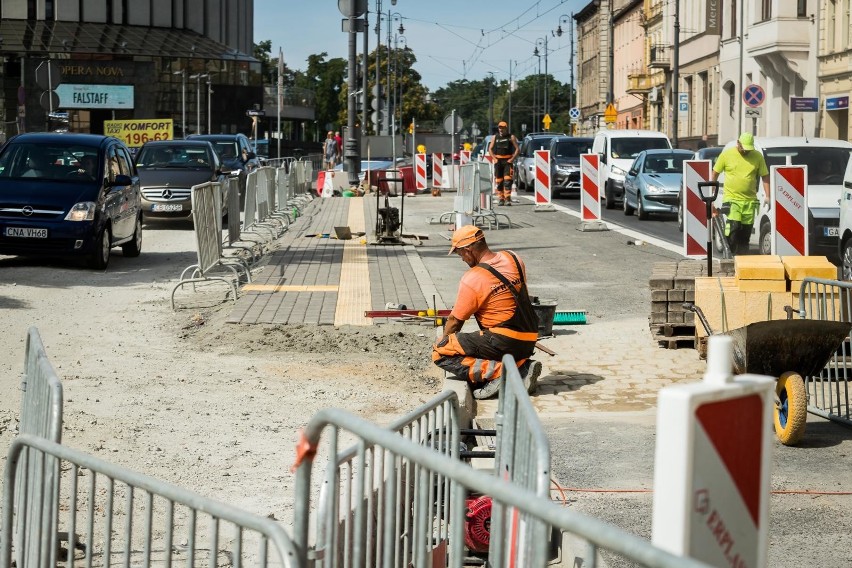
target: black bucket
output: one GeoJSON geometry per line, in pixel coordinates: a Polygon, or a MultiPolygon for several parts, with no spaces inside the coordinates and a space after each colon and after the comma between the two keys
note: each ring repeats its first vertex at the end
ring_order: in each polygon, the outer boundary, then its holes
{"type": "Polygon", "coordinates": [[[552,336],[553,321],[556,313],[557,301],[546,299],[540,299],[534,296],[532,299],[532,306],[538,318],[538,337],[540,338],[552,336]]]}

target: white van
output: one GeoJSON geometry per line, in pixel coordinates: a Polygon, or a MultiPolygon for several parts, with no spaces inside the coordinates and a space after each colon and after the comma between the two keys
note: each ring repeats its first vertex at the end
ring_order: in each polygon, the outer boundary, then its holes
{"type": "MultiPolygon", "coordinates": [[[[809,254],[837,260],[841,193],[843,189],[843,176],[852,151],[852,146],[849,142],[831,139],[798,137],[754,137],[755,149],[762,152],[768,167],[779,165],[807,165],[807,197],[809,213],[809,254]]],[[[760,182],[758,190],[760,206],[750,242],[757,245],[760,254],[771,254],[772,231],[771,214],[760,182]]],[[[736,145],[736,141],[726,144],[726,149],[736,145]]],[[[723,190],[720,189],[718,201],[723,200],[723,190]]]]}
{"type": "Polygon", "coordinates": [[[843,280],[852,280],[852,159],[850,159],[846,166],[841,195],[840,208],[838,250],[842,271],[841,276],[843,280]]]}
{"type": "Polygon", "coordinates": [[[663,133],[655,131],[639,130],[602,130],[595,135],[592,147],[592,153],[600,154],[601,168],[601,182],[603,186],[603,193],[605,209],[614,209],[618,201],[622,200],[624,192],[623,185],[625,175],[629,170],[634,160],[641,151],[652,149],[671,149],[671,144],[667,136],[663,133]]]}

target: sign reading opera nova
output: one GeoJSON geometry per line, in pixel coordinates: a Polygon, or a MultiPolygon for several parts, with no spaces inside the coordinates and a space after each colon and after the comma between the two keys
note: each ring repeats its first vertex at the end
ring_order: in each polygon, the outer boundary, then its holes
{"type": "Polygon", "coordinates": [[[60,99],[59,108],[66,109],[134,109],[134,87],[130,85],[67,84],[61,84],[55,90],[60,99]]]}

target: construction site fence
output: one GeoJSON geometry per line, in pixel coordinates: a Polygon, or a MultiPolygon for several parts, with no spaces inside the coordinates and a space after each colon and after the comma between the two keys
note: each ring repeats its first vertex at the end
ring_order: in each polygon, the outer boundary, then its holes
{"type": "Polygon", "coordinates": [[[17,568],[47,568],[61,561],[66,568],[102,566],[161,566],[184,565],[188,567],[245,566],[285,568],[299,566],[296,547],[278,522],[202,496],[196,493],[115,465],[73,449],[30,434],[22,434],[13,441],[8,452],[4,476],[0,568],[11,568],[11,548],[19,549],[24,537],[41,544],[33,550],[22,548],[27,553],[16,561],[17,568]],[[37,504],[51,503],[53,507],[34,507],[17,510],[18,528],[12,539],[13,509],[11,505],[15,493],[35,491],[37,504]],[[55,471],[62,471],[58,492],[51,496],[41,483],[55,471]],[[13,474],[25,454],[35,467],[25,476],[13,474]],[[54,525],[52,510],[61,511],[54,525]],[[59,537],[67,534],[64,547],[59,537]]]}
{"type": "MultiPolygon", "coordinates": [[[[850,403],[850,380],[852,380],[852,332],[848,340],[844,341],[819,374],[803,378],[805,382],[809,412],[835,422],[852,427],[852,403],[850,403]]],[[[813,278],[805,278],[802,283],[799,296],[799,313],[802,318],[829,321],[852,322],[852,282],[813,278]]]]}

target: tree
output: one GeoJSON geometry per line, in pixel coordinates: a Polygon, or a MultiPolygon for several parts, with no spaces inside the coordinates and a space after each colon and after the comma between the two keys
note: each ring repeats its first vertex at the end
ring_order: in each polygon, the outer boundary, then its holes
{"type": "Polygon", "coordinates": [[[315,120],[324,129],[327,125],[332,124],[332,130],[340,130],[339,124],[346,124],[338,120],[341,113],[341,105],[340,92],[346,89],[343,86],[347,63],[343,58],[332,58],[326,62],[327,52],[308,56],[306,72],[295,72],[294,87],[305,89],[313,92],[315,97],[315,120]]]}

